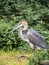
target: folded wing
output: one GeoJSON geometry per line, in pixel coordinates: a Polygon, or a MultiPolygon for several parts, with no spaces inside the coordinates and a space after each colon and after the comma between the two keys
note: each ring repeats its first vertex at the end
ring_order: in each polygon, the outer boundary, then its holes
{"type": "Polygon", "coordinates": [[[44,38],[43,36],[42,36],[36,31],[32,29],[28,29],[27,35],[29,40],[32,44],[36,45],[45,49],[48,49],[49,47],[47,44],[47,43],[44,38]]]}

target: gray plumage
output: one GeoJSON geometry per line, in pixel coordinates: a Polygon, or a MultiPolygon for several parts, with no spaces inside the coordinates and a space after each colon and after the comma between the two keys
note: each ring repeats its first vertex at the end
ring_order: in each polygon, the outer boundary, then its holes
{"type": "Polygon", "coordinates": [[[48,46],[46,41],[45,40],[43,36],[42,36],[36,31],[32,29],[28,29],[27,31],[27,35],[26,35],[31,43],[34,45],[36,45],[42,48],[47,49],[49,48],[49,46],[48,46]]]}

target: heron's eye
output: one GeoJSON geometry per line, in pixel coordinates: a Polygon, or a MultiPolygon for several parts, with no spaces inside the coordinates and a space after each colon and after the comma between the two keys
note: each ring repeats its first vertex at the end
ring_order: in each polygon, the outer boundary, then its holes
{"type": "Polygon", "coordinates": [[[23,25],[22,28],[24,27],[23,25]]]}

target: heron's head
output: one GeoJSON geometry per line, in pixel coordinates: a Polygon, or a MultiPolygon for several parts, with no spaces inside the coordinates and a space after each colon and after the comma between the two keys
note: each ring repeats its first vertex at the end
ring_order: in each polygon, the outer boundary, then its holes
{"type": "Polygon", "coordinates": [[[26,21],[22,20],[17,24],[19,24],[23,26],[28,25],[26,21]]]}
{"type": "Polygon", "coordinates": [[[26,21],[22,20],[13,28],[14,29],[10,32],[12,32],[21,27],[23,28],[23,30],[27,29],[28,27],[28,25],[26,21]]]}

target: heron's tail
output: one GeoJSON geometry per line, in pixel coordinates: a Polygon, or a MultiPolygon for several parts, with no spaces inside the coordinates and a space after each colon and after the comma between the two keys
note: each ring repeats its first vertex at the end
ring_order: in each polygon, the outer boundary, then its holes
{"type": "Polygon", "coordinates": [[[47,46],[47,49],[49,49],[49,46],[47,46]]]}

